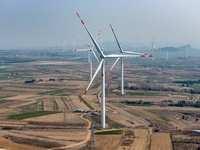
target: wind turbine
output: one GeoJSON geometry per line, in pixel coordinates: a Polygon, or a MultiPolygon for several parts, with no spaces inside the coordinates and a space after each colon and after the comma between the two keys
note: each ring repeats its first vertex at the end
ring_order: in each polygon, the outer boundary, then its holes
{"type": "MultiPolygon", "coordinates": [[[[75,49],[71,51],[78,52],[88,52],[88,61],[90,65],[90,82],[92,79],[92,53],[94,55],[98,63],[99,63],[99,60],[93,50],[94,45],[92,45],[92,46],[86,43],[83,43],[89,48],[85,49],[75,49]]],[[[99,33],[97,38],[96,38],[98,41],[100,34],[101,33],[99,33]]],[[[80,40],[79,42],[81,42],[80,40]]]]}
{"type": "Polygon", "coordinates": [[[69,34],[73,39],[73,51],[75,48],[75,38],[79,33],[75,34],[76,35],[69,34]]]}
{"type": "Polygon", "coordinates": [[[126,57],[142,57],[139,55],[126,55],[116,54],[104,55],[104,54],[101,49],[99,45],[97,44],[96,40],[95,40],[90,32],[82,19],[81,19],[79,14],[77,13],[76,13],[82,24],[86,30],[90,37],[95,47],[100,54],[100,58],[101,60],[92,78],[92,79],[88,85],[88,86],[83,94],[81,98],[81,102],[82,100],[86,94],[88,90],[96,76],[100,69],[101,69],[102,73],[102,77],[101,94],[101,127],[104,128],[105,128],[105,61],[107,58],[111,58],[126,57]]]}
{"type": "Polygon", "coordinates": [[[169,58],[169,54],[167,46],[168,46],[168,37],[164,40],[166,40],[166,48],[165,46],[166,50],[166,60],[170,59],[169,58]]]}
{"type": "Polygon", "coordinates": [[[66,50],[66,38],[64,33],[61,37],[58,38],[61,40],[63,51],[64,53],[66,50]],[[64,39],[63,40],[63,38],[64,38],[64,39]]]}
{"type": "Polygon", "coordinates": [[[190,43],[186,45],[186,58],[188,58],[188,48],[191,44],[192,42],[193,44],[193,41],[191,42],[190,43]]]}
{"type": "MultiPolygon", "coordinates": [[[[159,50],[155,47],[154,42],[154,35],[153,37],[152,46],[151,47],[152,55],[154,55],[154,49],[155,49],[159,50]]],[[[152,59],[153,61],[153,56],[152,59]]]]}
{"type": "MultiPolygon", "coordinates": [[[[131,54],[138,55],[142,57],[145,57],[146,55],[147,54],[135,52],[129,51],[124,51],[122,48],[122,47],[119,42],[113,28],[111,24],[110,25],[110,26],[116,41],[118,46],[120,50],[120,53],[123,54],[131,54]]],[[[124,92],[124,70],[123,72],[124,68],[123,57],[121,57],[121,95],[122,95],[126,94],[124,92]]],[[[108,72],[107,74],[108,76],[110,72],[113,68],[120,58],[118,57],[108,72]]]]}

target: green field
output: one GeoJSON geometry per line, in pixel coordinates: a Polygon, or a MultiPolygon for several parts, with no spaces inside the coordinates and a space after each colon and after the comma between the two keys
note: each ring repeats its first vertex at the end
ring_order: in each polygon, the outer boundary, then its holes
{"type": "Polygon", "coordinates": [[[76,93],[76,90],[78,90],[78,89],[68,89],[68,88],[64,88],[64,89],[52,90],[52,91],[47,91],[47,92],[40,92],[39,95],[49,94],[48,95],[60,95],[60,96],[63,96],[67,94],[64,94],[65,92],[76,93]],[[63,94],[64,94],[64,95],[63,94]]]}
{"type": "Polygon", "coordinates": [[[192,86],[195,91],[200,91],[200,84],[193,84],[192,86]]]}
{"type": "Polygon", "coordinates": [[[95,132],[95,135],[109,135],[118,134],[122,134],[124,132],[121,130],[113,130],[109,131],[105,131],[99,132],[95,132]]]}
{"type": "Polygon", "coordinates": [[[91,88],[91,89],[95,89],[99,87],[100,85],[100,83],[95,83],[91,88]]]}
{"type": "Polygon", "coordinates": [[[10,102],[14,100],[12,100],[0,100],[0,104],[10,102]]]}
{"type": "Polygon", "coordinates": [[[140,106],[147,107],[151,107],[151,105],[149,104],[131,104],[125,103],[126,105],[133,106],[140,106]]]}
{"type": "Polygon", "coordinates": [[[145,92],[147,91],[143,91],[141,92],[127,92],[125,93],[129,95],[133,95],[146,96],[167,96],[167,94],[159,92],[155,92],[149,91],[145,92]]]}
{"type": "Polygon", "coordinates": [[[128,109],[124,109],[124,110],[132,115],[139,117],[140,117],[140,115],[128,109]]]}
{"type": "Polygon", "coordinates": [[[8,116],[8,119],[16,120],[20,120],[30,118],[42,116],[53,114],[57,113],[61,113],[58,111],[36,111],[32,112],[25,112],[18,114],[12,114],[8,116]]]}
{"type": "Polygon", "coordinates": [[[157,116],[166,122],[169,122],[170,121],[167,117],[163,116],[157,116]]]}

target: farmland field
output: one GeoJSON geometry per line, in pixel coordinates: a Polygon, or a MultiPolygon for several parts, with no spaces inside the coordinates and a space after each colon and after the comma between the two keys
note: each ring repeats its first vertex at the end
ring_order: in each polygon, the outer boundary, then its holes
{"type": "MultiPolygon", "coordinates": [[[[81,103],[79,98],[84,92],[89,82],[89,68],[87,62],[72,62],[64,60],[35,60],[37,61],[19,62],[8,63],[9,67],[0,70],[0,143],[0,147],[20,150],[39,149],[37,150],[58,149],[89,149],[93,146],[97,149],[121,150],[125,149],[136,150],[156,150],[156,148],[170,150],[177,148],[182,148],[180,143],[188,142],[185,146],[191,145],[197,149],[199,145],[195,143],[199,138],[188,131],[200,128],[200,112],[198,107],[184,106],[178,107],[170,105],[175,104],[196,104],[198,106],[199,97],[198,90],[198,84],[188,85],[177,84],[173,81],[189,80],[191,78],[198,82],[199,71],[194,71],[190,74],[182,69],[172,68],[171,62],[161,63],[159,60],[155,61],[138,61],[126,60],[125,71],[125,95],[120,95],[120,69],[118,64],[106,79],[106,129],[101,128],[101,76],[99,73],[81,103]],[[107,130],[120,130],[119,134],[108,133],[107,130]],[[93,130],[95,133],[100,132],[105,133],[102,135],[92,134],[93,130]],[[76,109],[85,111],[75,113],[76,109]],[[191,88],[194,88],[194,94],[192,94],[191,88]]],[[[179,61],[172,62],[180,68],[183,67],[189,70],[187,65],[188,61],[182,61],[181,66],[179,61]]],[[[111,61],[108,61],[107,69],[112,65],[111,61]]],[[[196,65],[199,61],[194,61],[196,65]]],[[[94,63],[94,66],[98,65],[94,63]]]]}

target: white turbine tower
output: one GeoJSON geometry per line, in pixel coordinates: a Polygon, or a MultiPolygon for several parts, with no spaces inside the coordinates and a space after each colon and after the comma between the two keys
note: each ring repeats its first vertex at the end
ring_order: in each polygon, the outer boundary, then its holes
{"type": "MultiPolygon", "coordinates": [[[[153,38],[151,49],[152,53],[151,51],[152,55],[154,55],[154,49],[158,50],[154,44],[154,35],[153,38]]],[[[152,59],[153,61],[153,56],[152,59]]]]}
{"type": "Polygon", "coordinates": [[[65,52],[66,50],[66,38],[64,33],[61,37],[58,38],[61,40],[62,46],[63,51],[61,52],[65,52]]]}
{"type": "MultiPolygon", "coordinates": [[[[113,33],[119,49],[120,49],[120,53],[123,54],[132,54],[142,56],[140,57],[145,57],[146,54],[142,53],[135,52],[129,51],[124,51],[122,48],[122,47],[119,42],[113,28],[111,24],[110,25],[111,29],[113,33]]],[[[124,68],[124,64],[122,56],[121,58],[121,95],[124,95],[125,94],[124,89],[124,70],[123,72],[124,68]]],[[[108,71],[107,75],[109,74],[112,69],[118,61],[120,58],[117,58],[110,70],[108,71]]],[[[152,56],[151,54],[150,56],[152,56]]]]}
{"type": "Polygon", "coordinates": [[[89,35],[95,47],[100,54],[101,61],[100,62],[94,74],[92,79],[88,85],[88,86],[85,91],[81,98],[81,102],[82,100],[86,94],[89,88],[93,81],[100,69],[102,70],[102,77],[101,94],[101,127],[103,128],[107,127],[105,125],[105,62],[106,58],[110,58],[127,57],[140,57],[140,55],[126,55],[116,54],[104,55],[104,54],[101,49],[99,45],[97,44],[96,40],[95,40],[90,32],[86,26],[84,22],[80,17],[78,13],[76,13],[81,22],[89,35]]]}
{"type": "Polygon", "coordinates": [[[166,40],[166,48],[165,46],[166,50],[166,60],[170,59],[169,58],[169,54],[167,46],[168,46],[168,37],[164,40],[166,40]]]}
{"type": "MultiPolygon", "coordinates": [[[[75,49],[71,51],[78,52],[88,52],[88,61],[90,65],[90,82],[92,79],[92,53],[94,55],[98,63],[99,63],[99,61],[96,55],[93,50],[94,45],[92,45],[92,46],[86,43],[83,43],[89,48],[85,49],[75,49]]],[[[98,36],[100,35],[99,33],[98,36]]],[[[98,40],[98,37],[97,38],[98,40]]]]}
{"type": "Polygon", "coordinates": [[[73,51],[75,48],[75,38],[79,33],[75,34],[76,35],[69,34],[73,39],[73,51]]]}
{"type": "Polygon", "coordinates": [[[189,52],[188,53],[188,48],[191,44],[192,43],[194,42],[192,41],[191,43],[187,44],[186,47],[186,58],[188,58],[189,52]]]}

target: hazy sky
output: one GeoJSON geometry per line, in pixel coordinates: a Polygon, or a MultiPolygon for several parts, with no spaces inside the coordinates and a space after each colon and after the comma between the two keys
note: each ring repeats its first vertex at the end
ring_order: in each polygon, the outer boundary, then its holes
{"type": "Polygon", "coordinates": [[[88,27],[92,34],[96,37],[99,31],[102,30],[102,40],[105,41],[107,40],[114,41],[114,37],[110,29],[109,23],[113,26],[120,42],[128,42],[135,43],[140,42],[150,46],[152,41],[153,36],[155,36],[155,44],[158,48],[160,46],[165,46],[167,40],[168,46],[180,46],[180,43],[185,44],[193,41],[192,46],[195,48],[200,48],[200,0],[119,0],[103,0],[99,1],[95,0],[0,0],[0,49],[6,49],[30,47],[57,46],[62,45],[61,40],[64,40],[64,36],[65,34],[66,44],[69,45],[73,43],[72,37],[68,36],[70,34],[74,35],[78,33],[77,39],[89,42],[88,36],[84,28],[76,15],[77,11],[88,27]]]}

